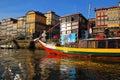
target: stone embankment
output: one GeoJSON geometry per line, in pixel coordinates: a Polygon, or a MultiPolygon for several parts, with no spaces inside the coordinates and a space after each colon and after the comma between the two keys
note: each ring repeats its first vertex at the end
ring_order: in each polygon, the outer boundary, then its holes
{"type": "MultiPolygon", "coordinates": [[[[26,49],[42,49],[39,44],[38,42],[34,42],[33,40],[15,40],[17,41],[10,42],[6,44],[3,45],[11,46],[11,48],[15,48],[26,49]]],[[[6,48],[7,48],[7,47],[6,46],[6,48]]]]}

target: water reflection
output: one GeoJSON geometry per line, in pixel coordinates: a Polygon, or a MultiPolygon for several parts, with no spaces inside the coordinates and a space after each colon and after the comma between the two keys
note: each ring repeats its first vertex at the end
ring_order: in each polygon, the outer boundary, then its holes
{"type": "Polygon", "coordinates": [[[38,67],[40,71],[39,77],[40,76],[38,80],[116,80],[114,79],[119,80],[120,78],[119,74],[120,76],[119,70],[120,72],[120,66],[119,68],[120,64],[118,63],[119,64],[108,63],[110,64],[97,62],[86,61],[82,61],[78,59],[74,59],[70,58],[62,57],[54,55],[47,55],[47,56],[41,59],[39,64],[38,67]]]}
{"type": "Polygon", "coordinates": [[[25,71],[23,68],[23,66],[21,66],[21,62],[18,62],[20,61],[12,56],[14,56],[16,52],[11,50],[0,50],[0,76],[1,74],[0,80],[14,80],[18,79],[21,80],[21,76],[24,80],[24,77],[25,79],[24,74],[21,73],[25,71]]]}
{"type": "Polygon", "coordinates": [[[28,50],[2,50],[4,49],[0,50],[0,80],[120,80],[120,65],[119,63],[115,64],[111,63],[112,64],[98,62],[84,61],[81,60],[76,58],[76,59],[64,57],[62,56],[53,55],[49,54],[44,51],[36,50],[32,51],[28,50]]]}
{"type": "Polygon", "coordinates": [[[15,50],[10,49],[12,50],[2,49],[0,49],[0,80],[32,80],[32,79],[34,75],[34,69],[33,65],[34,66],[32,61],[34,54],[35,56],[36,54],[37,58],[41,59],[39,58],[42,57],[46,54],[44,54],[41,56],[38,56],[38,54],[40,55],[41,54],[40,51],[41,50],[37,50],[33,52],[34,51],[24,50],[19,50],[21,49],[15,50]]]}
{"type": "Polygon", "coordinates": [[[47,55],[47,56],[41,59],[40,60],[38,64],[37,68],[39,68],[39,78],[35,79],[36,80],[110,80],[114,79],[119,80],[120,78],[120,72],[119,74],[120,68],[120,64],[111,64],[96,62],[86,61],[82,61],[78,59],[74,59],[63,57],[58,56],[54,55],[47,55]]]}

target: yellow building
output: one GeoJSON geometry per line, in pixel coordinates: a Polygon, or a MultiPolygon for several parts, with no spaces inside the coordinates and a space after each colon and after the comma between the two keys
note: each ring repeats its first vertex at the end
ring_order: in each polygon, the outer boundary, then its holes
{"type": "Polygon", "coordinates": [[[58,21],[59,23],[59,17],[61,16],[56,15],[55,12],[51,11],[47,11],[49,12],[45,13],[46,19],[46,24],[49,25],[55,25],[58,21]]]}
{"type": "Polygon", "coordinates": [[[29,36],[29,37],[33,35],[34,34],[40,35],[41,32],[47,28],[46,25],[46,17],[44,16],[45,15],[37,11],[28,11],[26,15],[26,28],[27,36],[29,36]]]}
{"type": "Polygon", "coordinates": [[[119,15],[120,11],[120,7],[116,6],[112,6],[108,8],[107,12],[108,14],[107,13],[108,21],[108,27],[119,27],[120,25],[120,19],[119,21],[120,17],[120,13],[119,15]]]}
{"type": "Polygon", "coordinates": [[[17,33],[18,31],[17,35],[20,36],[21,35],[26,36],[26,17],[24,16],[20,16],[22,17],[18,17],[17,28],[17,33]]]}
{"type": "MultiPolygon", "coordinates": [[[[59,23],[59,20],[60,16],[58,16],[55,12],[51,11],[47,11],[44,15],[46,16],[46,22],[47,26],[49,29],[58,23],[59,23]]],[[[54,39],[52,38],[56,35],[59,35],[60,33],[60,29],[59,25],[57,26],[51,31],[50,30],[48,37],[49,35],[49,39],[54,39]]]]}

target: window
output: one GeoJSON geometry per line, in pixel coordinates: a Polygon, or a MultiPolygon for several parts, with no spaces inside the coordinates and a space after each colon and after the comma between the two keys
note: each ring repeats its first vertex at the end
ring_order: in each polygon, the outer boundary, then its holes
{"type": "Polygon", "coordinates": [[[107,12],[105,12],[105,15],[107,15],[107,12]]]}
{"type": "Polygon", "coordinates": [[[71,21],[74,21],[74,17],[73,18],[72,16],[71,21]]]}
{"type": "Polygon", "coordinates": [[[118,40],[118,48],[120,48],[120,40],[118,40]]]}
{"type": "Polygon", "coordinates": [[[78,21],[79,19],[79,17],[77,16],[72,16],[71,19],[71,21],[78,21]]]}
{"type": "Polygon", "coordinates": [[[100,17],[98,17],[98,20],[100,20],[100,17]]]}
{"type": "Polygon", "coordinates": [[[100,25],[100,21],[98,21],[98,25],[100,25]]]}
{"type": "Polygon", "coordinates": [[[70,32],[73,33],[77,33],[77,29],[74,29],[70,32]]]}
{"type": "Polygon", "coordinates": [[[107,19],[107,17],[104,18],[107,19]]]}
{"type": "Polygon", "coordinates": [[[66,18],[62,18],[61,20],[62,22],[66,22],[66,18]]]}
{"type": "Polygon", "coordinates": [[[100,13],[97,13],[97,16],[100,16],[100,13]]]}
{"type": "Polygon", "coordinates": [[[105,48],[106,46],[106,41],[102,40],[99,40],[98,43],[98,48],[105,48]]]}
{"type": "Polygon", "coordinates": [[[109,40],[108,43],[108,48],[115,48],[116,46],[116,44],[115,40],[109,40]]]}
{"type": "Polygon", "coordinates": [[[101,17],[102,20],[105,18],[101,17]]]}
{"type": "Polygon", "coordinates": [[[105,24],[104,23],[104,21],[101,21],[101,25],[105,24]]]}
{"type": "MultiPolygon", "coordinates": [[[[105,20],[105,24],[107,24],[107,20],[105,20]]],[[[108,22],[108,24],[109,24],[109,23],[108,22]]]]}
{"type": "Polygon", "coordinates": [[[71,17],[67,17],[67,22],[70,22],[71,21],[71,17]]]}
{"type": "Polygon", "coordinates": [[[78,16],[74,16],[74,20],[77,21],[79,20],[79,17],[78,16]]]}
{"type": "Polygon", "coordinates": [[[101,12],[101,16],[103,16],[103,12],[101,12]]]}

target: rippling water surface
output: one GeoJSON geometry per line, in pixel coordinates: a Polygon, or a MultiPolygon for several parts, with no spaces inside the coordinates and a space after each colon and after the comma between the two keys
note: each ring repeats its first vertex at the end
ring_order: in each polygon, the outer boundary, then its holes
{"type": "Polygon", "coordinates": [[[51,55],[45,52],[46,51],[38,50],[33,50],[35,51],[27,50],[23,49],[13,50],[0,49],[0,80],[120,80],[120,64],[118,63],[109,63],[97,62],[87,61],[83,61],[79,59],[76,59],[64,57],[53,55],[51,55]]]}

